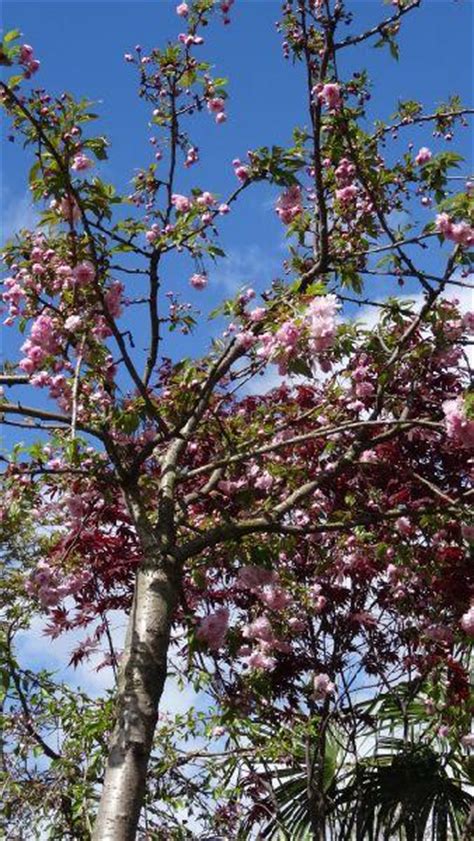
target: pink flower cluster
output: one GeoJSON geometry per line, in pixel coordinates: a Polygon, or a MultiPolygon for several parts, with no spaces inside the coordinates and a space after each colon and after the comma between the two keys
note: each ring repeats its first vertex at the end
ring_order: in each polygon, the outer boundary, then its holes
{"type": "Polygon", "coordinates": [[[189,47],[193,45],[201,45],[205,42],[202,36],[199,36],[188,33],[182,33],[178,35],[178,39],[185,47],[189,47]]]}
{"type": "Polygon", "coordinates": [[[252,591],[266,607],[274,611],[280,611],[284,610],[293,604],[293,598],[280,584],[278,580],[278,576],[272,571],[260,567],[252,566],[244,566],[239,571],[237,577],[237,586],[243,589],[248,589],[252,591]]]}
{"type": "Polygon", "coordinates": [[[39,368],[49,354],[57,352],[59,346],[57,335],[57,326],[51,317],[46,314],[41,314],[33,323],[31,331],[31,338],[26,340],[20,349],[27,355],[19,362],[19,367],[29,375],[39,368]]]}
{"type": "Polygon", "coordinates": [[[71,169],[78,172],[87,170],[93,166],[93,161],[83,153],[79,153],[74,156],[71,166],[71,169]]]}
{"type": "Polygon", "coordinates": [[[59,572],[47,563],[42,561],[38,565],[25,584],[25,590],[31,596],[38,598],[43,607],[48,608],[56,605],[65,598],[81,591],[90,580],[93,574],[87,570],[83,570],[65,577],[60,577],[59,572]]]}
{"type": "Polygon", "coordinates": [[[302,210],[302,205],[301,188],[297,185],[293,185],[284,191],[278,199],[276,203],[276,212],[283,224],[287,225],[291,223],[295,218],[301,214],[302,210]]]}
{"type": "Polygon", "coordinates": [[[27,44],[23,44],[20,49],[19,61],[25,69],[24,76],[29,79],[34,73],[36,73],[40,66],[40,62],[34,56],[34,52],[33,47],[27,44]]]}
{"type": "MultiPolygon", "coordinates": [[[[212,222],[213,216],[211,209],[215,208],[216,200],[213,194],[208,191],[203,191],[196,197],[190,198],[181,194],[172,194],[171,202],[177,213],[187,213],[194,209],[198,210],[201,214],[200,221],[206,225],[212,222]]],[[[152,242],[157,238],[160,233],[159,225],[154,224],[146,234],[148,241],[152,242]]],[[[227,205],[220,205],[217,210],[221,215],[229,211],[227,205]]],[[[168,226],[164,228],[164,233],[167,233],[173,229],[168,226]]]]}
{"type": "Polygon", "coordinates": [[[442,234],[447,239],[465,247],[474,246],[474,228],[465,222],[453,223],[447,213],[441,213],[436,216],[435,223],[435,228],[437,232],[442,234]]]}
{"type": "Polygon", "coordinates": [[[95,280],[95,269],[92,263],[86,260],[76,265],[72,271],[73,283],[78,286],[85,287],[89,286],[95,280]]]}
{"type": "Polygon", "coordinates": [[[76,201],[73,196],[64,196],[59,202],[55,199],[52,200],[50,204],[51,209],[55,210],[64,220],[70,223],[75,223],[80,221],[81,217],[80,209],[76,201]]]}
{"type": "Polygon", "coordinates": [[[250,175],[250,171],[249,166],[242,163],[240,159],[236,158],[232,162],[234,169],[235,174],[239,181],[243,183],[249,179],[250,175]]]}
{"type": "Polygon", "coordinates": [[[460,624],[465,633],[469,636],[474,637],[474,604],[472,604],[467,612],[461,617],[460,624]]]}
{"type": "Polygon", "coordinates": [[[469,419],[466,414],[466,406],[462,396],[452,400],[448,400],[443,403],[443,409],[445,416],[447,435],[462,446],[468,449],[474,447],[474,419],[469,419]]]}
{"type": "Polygon", "coordinates": [[[225,100],[221,97],[213,97],[207,100],[207,108],[210,113],[215,115],[215,122],[218,124],[222,124],[227,120],[227,116],[225,110],[225,100]]]}
{"type": "Polygon", "coordinates": [[[416,156],[415,161],[417,165],[422,165],[428,162],[432,157],[431,150],[427,147],[421,147],[418,152],[416,156]]]}
{"type": "Polygon", "coordinates": [[[314,87],[312,92],[320,102],[324,104],[331,113],[335,113],[341,109],[342,105],[342,97],[339,84],[335,83],[330,83],[322,84],[320,83],[314,87]]]}
{"type": "Polygon", "coordinates": [[[104,300],[109,314],[114,318],[118,318],[122,313],[124,286],[120,281],[113,281],[105,293],[104,300]]]}
{"type": "Polygon", "coordinates": [[[310,349],[316,353],[320,353],[330,348],[334,342],[336,327],[336,316],[339,306],[336,296],[329,294],[330,295],[321,296],[314,298],[307,308],[305,319],[308,328],[310,349]]]}
{"type": "Polygon", "coordinates": [[[197,147],[192,146],[187,150],[186,158],[184,164],[187,169],[199,160],[199,153],[197,147]]]}
{"type": "Polygon", "coordinates": [[[2,284],[6,287],[6,291],[2,293],[2,301],[8,305],[8,316],[4,323],[8,326],[12,324],[14,319],[22,313],[22,305],[26,297],[25,291],[19,281],[19,276],[14,277],[9,277],[4,280],[2,284]]]}
{"type": "Polygon", "coordinates": [[[335,684],[331,681],[329,676],[325,673],[321,673],[314,676],[313,683],[314,697],[319,700],[324,700],[328,696],[334,694],[335,690],[335,684]]]}
{"type": "Polygon", "coordinates": [[[343,205],[349,205],[353,203],[357,197],[358,193],[357,186],[353,183],[356,172],[356,167],[348,158],[342,158],[339,163],[335,171],[337,187],[335,194],[337,200],[343,205]]]}
{"type": "Polygon", "coordinates": [[[357,366],[351,374],[351,378],[353,382],[352,388],[355,396],[358,400],[363,401],[372,397],[375,392],[375,388],[370,379],[370,370],[367,364],[367,357],[364,355],[359,358],[357,366]]]}
{"type": "Polygon", "coordinates": [[[260,357],[278,364],[279,373],[283,375],[287,373],[289,363],[300,353],[303,357],[307,355],[308,348],[312,354],[320,354],[329,349],[334,341],[336,329],[336,312],[339,307],[336,297],[332,294],[324,296],[319,296],[313,299],[302,316],[286,320],[275,333],[265,332],[260,336],[261,346],[257,352],[260,357]]]}
{"type": "Polygon", "coordinates": [[[211,650],[216,650],[220,648],[224,642],[227,634],[229,621],[229,612],[228,608],[219,608],[216,612],[205,617],[200,620],[196,635],[197,639],[206,643],[211,650]]]}
{"type": "Polygon", "coordinates": [[[194,273],[190,278],[189,282],[191,286],[195,289],[200,291],[204,289],[207,285],[208,281],[207,275],[203,273],[194,273]]]}
{"type": "Polygon", "coordinates": [[[244,637],[252,641],[257,642],[257,647],[252,650],[247,646],[243,646],[239,651],[240,654],[246,656],[248,665],[250,669],[272,670],[276,665],[276,659],[272,655],[275,651],[290,652],[291,646],[287,643],[278,639],[268,617],[264,614],[256,618],[242,629],[244,637]]]}
{"type": "Polygon", "coordinates": [[[177,212],[184,213],[189,212],[192,206],[192,201],[187,197],[183,195],[179,194],[172,194],[171,202],[177,212]]]}

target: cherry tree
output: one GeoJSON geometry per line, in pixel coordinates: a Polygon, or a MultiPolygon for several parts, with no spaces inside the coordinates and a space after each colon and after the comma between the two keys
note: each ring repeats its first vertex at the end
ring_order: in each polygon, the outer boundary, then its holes
{"type": "MultiPolygon", "coordinates": [[[[35,231],[24,230],[5,245],[3,257],[10,275],[3,281],[4,325],[25,334],[20,356],[6,363],[0,407],[5,425],[33,435],[34,443],[5,456],[3,528],[13,558],[6,599],[41,610],[51,636],[75,628],[93,628],[74,655],[77,663],[105,639],[118,684],[106,710],[79,703],[106,768],[83,771],[83,796],[92,802],[101,782],[99,812],[91,807],[84,824],[64,797],[65,837],[135,839],[149,780],[185,762],[160,763],[155,747],[166,750],[171,730],[166,719],[158,721],[159,704],[170,667],[206,690],[218,705],[206,732],[228,740],[221,761],[212,757],[206,778],[233,775],[234,793],[217,816],[236,837],[247,837],[269,817],[282,829],[271,771],[303,747],[310,837],[323,839],[333,805],[324,786],[331,746],[343,732],[347,752],[357,761],[360,735],[368,724],[367,695],[380,707],[395,700],[407,743],[413,703],[423,700],[423,737],[469,748],[468,660],[474,625],[469,547],[474,539],[468,457],[474,445],[474,420],[468,352],[474,319],[457,300],[470,286],[473,181],[450,178],[463,159],[455,152],[412,145],[413,129],[451,140],[472,112],[455,97],[428,114],[418,102],[401,102],[390,123],[368,122],[369,80],[361,70],[344,77],[339,70],[341,52],[373,43],[398,56],[397,33],[406,15],[417,14],[422,0],[399,0],[373,28],[360,32],[348,2],[324,0],[287,2],[279,22],[284,54],[303,66],[306,125],[294,129],[291,146],[265,146],[234,158],[235,190],[218,197],[209,183],[182,193],[181,168],[199,172],[199,152],[192,139],[192,119],[204,110],[216,132],[230,110],[225,82],[201,56],[215,15],[228,24],[232,3],[198,0],[175,9],[184,30],[166,47],[138,48],[124,57],[138,75],[138,94],[149,108],[156,162],[134,174],[132,194],[124,197],[98,175],[108,140],[91,132],[90,103],[36,88],[42,72],[34,50],[13,31],[4,37],[1,56],[7,75],[0,92],[14,138],[21,138],[34,157],[29,184],[41,218],[35,231]],[[169,287],[168,257],[180,256],[192,290],[205,289],[215,261],[226,258],[218,242],[221,223],[260,181],[275,185],[275,210],[290,245],[278,279],[260,295],[246,287],[213,314],[227,323],[200,358],[184,344],[201,315],[169,287]],[[123,652],[116,653],[108,619],[111,610],[126,610],[128,626],[123,652]],[[349,302],[374,311],[374,327],[344,316],[349,302]],[[27,523],[32,552],[11,551],[12,533],[27,523]],[[182,356],[168,349],[167,338],[178,329],[183,333],[182,356]],[[370,297],[366,284],[374,276],[386,294],[370,297]],[[258,385],[264,372],[273,372],[275,386],[266,391],[258,385]],[[239,795],[252,804],[244,822],[236,804],[239,795]],[[439,270],[427,269],[425,253],[435,251],[439,270]],[[416,300],[394,291],[409,280],[416,300]],[[403,211],[408,221],[401,229],[392,211],[403,211]],[[140,351],[133,313],[140,315],[140,351]]],[[[61,758],[40,735],[50,677],[22,674],[12,648],[12,630],[20,619],[8,610],[6,653],[8,681],[22,714],[9,723],[53,763],[61,758]],[[29,700],[31,685],[41,686],[40,699],[29,700]]],[[[63,687],[63,705],[73,717],[74,701],[63,687]]],[[[169,837],[160,811],[155,837],[169,837]]],[[[355,777],[353,798],[368,779],[355,777]]],[[[57,723],[63,711],[59,704],[50,712],[57,723]]],[[[73,756],[89,751],[87,738],[73,756]]],[[[212,794],[200,805],[203,820],[212,794]]]]}

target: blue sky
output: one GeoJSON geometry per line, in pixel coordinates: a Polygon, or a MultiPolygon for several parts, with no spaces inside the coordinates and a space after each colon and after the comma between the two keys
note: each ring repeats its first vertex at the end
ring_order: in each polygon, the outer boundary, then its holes
{"type": "MultiPolygon", "coordinates": [[[[184,26],[172,2],[68,1],[11,0],[3,6],[3,29],[21,28],[25,41],[33,45],[42,65],[34,83],[58,94],[64,90],[93,99],[100,118],[90,131],[110,137],[109,161],[96,169],[103,178],[116,184],[119,191],[128,194],[134,169],[154,160],[148,123],[151,110],[136,97],[136,72],[122,57],[140,43],[145,51],[175,39],[184,26]]],[[[201,162],[188,170],[181,167],[177,191],[186,193],[194,185],[225,197],[237,186],[231,163],[234,157],[245,157],[247,150],[266,144],[289,144],[293,126],[307,124],[305,93],[301,66],[293,67],[282,57],[281,40],[274,26],[280,11],[279,3],[266,0],[236,0],[229,28],[216,20],[206,33],[206,44],[195,51],[214,64],[216,74],[229,77],[229,121],[218,127],[206,112],[191,123],[191,140],[200,147],[201,162]]],[[[390,59],[386,50],[372,49],[368,44],[339,53],[342,74],[366,67],[374,82],[370,112],[373,117],[388,118],[399,99],[420,99],[429,111],[457,91],[467,103],[472,103],[472,29],[473,7],[471,0],[427,0],[421,10],[405,17],[400,37],[401,59],[398,64],[390,59]]],[[[189,289],[188,278],[194,269],[188,258],[169,255],[164,264],[165,286],[207,311],[246,284],[262,292],[281,271],[286,254],[284,230],[272,208],[278,191],[264,184],[254,185],[221,223],[221,241],[228,258],[209,267],[210,285],[203,294],[189,289]]],[[[26,182],[31,153],[25,156],[20,143],[7,143],[4,132],[1,198],[4,238],[21,224],[34,224],[26,182]]],[[[177,333],[170,337],[166,355],[189,355],[206,350],[210,337],[222,327],[205,319],[193,338],[186,340],[177,333]]],[[[394,10],[380,0],[353,0],[354,22],[349,31],[363,31],[394,10]]],[[[429,145],[435,150],[450,148],[448,143],[432,139],[430,129],[401,131],[397,149],[404,151],[410,138],[418,145],[429,145]]],[[[459,130],[451,146],[471,160],[464,172],[473,166],[468,130],[459,130]]],[[[3,329],[2,347],[5,358],[17,358],[18,339],[13,330],[3,329]]],[[[435,242],[424,256],[426,269],[439,270],[439,248],[435,242]]],[[[387,281],[367,286],[378,298],[388,293],[387,281]]],[[[131,294],[142,294],[136,280],[128,288],[131,294]]],[[[131,318],[131,326],[139,325],[138,307],[131,318]]]]}
{"type": "MultiPolygon", "coordinates": [[[[145,51],[177,36],[184,26],[175,14],[175,2],[68,1],[50,2],[12,0],[4,4],[3,29],[19,27],[43,63],[34,83],[56,92],[67,90],[78,96],[86,95],[96,102],[95,109],[101,118],[91,131],[108,135],[111,141],[109,161],[97,169],[102,177],[115,183],[120,191],[128,193],[134,168],[154,160],[147,123],[151,112],[136,96],[136,73],[123,61],[123,54],[141,43],[145,51]]],[[[263,144],[290,144],[292,127],[308,122],[300,67],[293,68],[282,57],[280,39],[274,25],[280,10],[279,3],[266,0],[236,0],[229,28],[216,21],[206,34],[206,44],[195,52],[214,63],[217,74],[230,78],[229,121],[218,128],[206,113],[194,121],[190,137],[200,147],[201,163],[189,170],[181,169],[178,192],[186,192],[194,185],[226,197],[237,184],[230,161],[235,157],[245,157],[246,151],[263,144]]],[[[386,50],[375,50],[366,45],[340,53],[342,71],[366,68],[375,82],[370,112],[377,117],[387,117],[395,110],[397,99],[418,98],[430,109],[456,91],[468,103],[472,102],[472,32],[473,4],[467,0],[428,0],[423,9],[406,17],[401,33],[401,61],[397,64],[389,58],[386,50]]],[[[207,309],[223,297],[234,293],[239,286],[249,284],[262,291],[280,271],[285,254],[284,230],[272,209],[276,191],[261,183],[252,188],[221,225],[222,243],[228,258],[210,269],[210,286],[204,294],[190,290],[186,282],[192,267],[188,261],[171,257],[166,266],[168,287],[180,292],[194,304],[207,309]]],[[[26,182],[28,160],[19,145],[3,141],[2,219],[5,235],[23,219],[30,220],[26,182]]],[[[393,10],[378,0],[353,0],[354,23],[350,30],[362,31],[393,10]]],[[[401,133],[399,148],[405,148],[409,139],[436,149],[449,148],[449,144],[432,140],[430,129],[419,132],[401,133]]],[[[472,158],[467,129],[459,132],[451,146],[472,158]]],[[[193,348],[203,349],[212,327],[206,326],[193,341],[193,348]]],[[[14,340],[9,330],[3,333],[6,348],[14,340]]],[[[432,267],[436,269],[437,253],[433,253],[432,267]]],[[[183,349],[173,342],[174,353],[183,349]]]]}
{"type": "MultiPolygon", "coordinates": [[[[3,29],[20,28],[43,64],[34,83],[58,93],[64,90],[95,100],[100,119],[96,133],[106,133],[111,141],[109,160],[98,172],[128,194],[134,167],[152,162],[153,150],[149,143],[149,110],[136,98],[136,73],[123,61],[123,54],[139,43],[147,50],[177,36],[183,27],[172,2],[143,2],[139,0],[28,2],[11,1],[3,4],[3,29]]],[[[263,0],[236,0],[229,28],[215,22],[207,36],[201,55],[215,64],[217,74],[230,77],[229,121],[219,128],[207,114],[198,119],[192,137],[201,150],[201,165],[182,171],[178,192],[187,192],[192,185],[226,196],[236,185],[231,163],[233,157],[244,157],[247,150],[266,144],[289,144],[293,125],[306,123],[304,93],[299,68],[292,68],[282,57],[280,43],[274,24],[280,13],[280,3],[263,0]]],[[[468,104],[472,103],[472,32],[473,4],[467,0],[428,0],[423,10],[407,17],[400,39],[401,57],[399,64],[390,60],[386,52],[365,47],[346,51],[342,69],[368,69],[375,83],[371,107],[374,116],[386,118],[395,110],[397,99],[421,99],[429,110],[456,91],[468,104]]],[[[210,272],[210,286],[202,296],[188,288],[188,266],[173,258],[168,263],[169,285],[197,305],[207,308],[245,284],[262,291],[279,272],[285,256],[284,231],[273,210],[275,190],[258,184],[221,224],[222,244],[229,257],[210,272]]],[[[8,143],[4,136],[1,192],[3,236],[33,219],[29,206],[26,177],[29,161],[18,144],[8,143]]],[[[353,30],[363,30],[392,10],[380,0],[354,0],[351,4],[355,14],[353,30]]],[[[194,340],[175,339],[173,349],[186,355],[204,347],[213,328],[205,322],[194,340]]],[[[432,140],[430,129],[401,136],[400,148],[410,140],[437,149],[450,148],[448,143],[432,140]]],[[[452,146],[471,160],[462,172],[473,168],[468,129],[458,133],[452,146]]],[[[13,358],[16,343],[12,332],[2,327],[2,341],[4,356],[13,358]]],[[[427,262],[433,270],[438,266],[438,245],[432,245],[427,262]]]]}

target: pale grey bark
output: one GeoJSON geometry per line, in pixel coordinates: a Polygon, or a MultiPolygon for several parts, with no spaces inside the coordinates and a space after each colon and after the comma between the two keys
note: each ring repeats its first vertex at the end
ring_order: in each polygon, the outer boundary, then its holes
{"type": "Polygon", "coordinates": [[[117,720],[111,741],[108,761],[98,815],[94,826],[93,841],[134,841],[146,788],[147,769],[158,713],[158,706],[166,678],[167,660],[171,621],[178,597],[178,572],[172,559],[161,559],[155,555],[146,560],[137,575],[135,591],[118,683],[117,720]]]}

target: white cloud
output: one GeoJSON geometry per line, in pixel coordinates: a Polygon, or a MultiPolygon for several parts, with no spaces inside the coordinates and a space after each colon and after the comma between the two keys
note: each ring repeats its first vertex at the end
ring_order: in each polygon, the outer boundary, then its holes
{"type": "Polygon", "coordinates": [[[255,244],[236,251],[229,251],[225,259],[220,260],[217,266],[210,274],[212,283],[216,284],[227,293],[233,295],[242,287],[256,287],[260,289],[269,285],[280,266],[280,262],[263,252],[259,245],[255,244]]]}
{"type": "Polygon", "coordinates": [[[37,226],[38,220],[38,214],[32,203],[30,194],[28,192],[21,195],[14,196],[7,190],[3,190],[1,198],[2,203],[1,226],[1,242],[3,243],[23,228],[29,229],[33,229],[37,226]]]}
{"type": "MultiPolygon", "coordinates": [[[[55,672],[56,679],[63,681],[71,687],[82,690],[92,697],[101,697],[106,690],[114,688],[115,680],[111,667],[105,667],[97,671],[97,667],[104,658],[106,647],[105,642],[100,650],[93,654],[75,668],[68,665],[73,649],[94,630],[90,627],[62,633],[55,640],[44,634],[44,630],[47,623],[46,616],[36,616],[27,630],[20,633],[17,638],[17,652],[22,665],[31,669],[44,668],[55,672]]],[[[195,692],[191,686],[179,687],[176,678],[169,676],[160,705],[161,710],[172,714],[183,713],[202,699],[202,695],[195,692]]],[[[118,652],[123,648],[127,622],[127,615],[121,611],[109,611],[108,619],[114,647],[118,652]]]]}
{"type": "MultiPolygon", "coordinates": [[[[472,289],[461,287],[449,287],[451,288],[442,295],[449,300],[456,299],[459,303],[459,308],[461,313],[466,313],[474,310],[474,293],[472,289]]],[[[378,322],[380,315],[380,311],[378,307],[370,306],[364,306],[353,319],[362,322],[368,329],[372,329],[378,322]]],[[[419,310],[424,302],[424,296],[421,292],[413,295],[401,296],[397,299],[403,302],[413,302],[415,311],[419,310]]],[[[467,348],[467,353],[471,365],[474,365],[474,349],[472,346],[467,348]]],[[[377,303],[384,303],[385,299],[378,299],[377,303]]]]}

